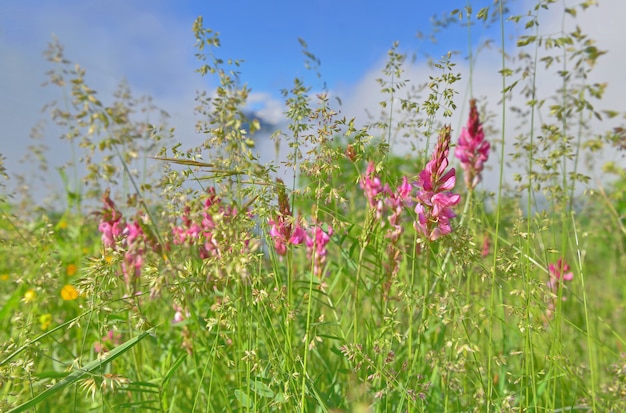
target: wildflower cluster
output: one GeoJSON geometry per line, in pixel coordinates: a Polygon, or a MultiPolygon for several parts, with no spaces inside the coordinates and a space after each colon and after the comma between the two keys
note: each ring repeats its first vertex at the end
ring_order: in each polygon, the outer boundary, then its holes
{"type": "Polygon", "coordinates": [[[282,180],[278,179],[277,184],[279,208],[279,212],[273,219],[269,219],[269,224],[270,228],[269,235],[273,238],[275,250],[280,256],[284,256],[287,252],[287,245],[299,245],[306,241],[306,231],[302,228],[300,219],[294,220],[290,207],[288,198],[286,194],[282,180]]]}
{"type": "Polygon", "coordinates": [[[490,146],[489,142],[485,140],[485,136],[481,122],[480,122],[475,100],[471,98],[470,103],[470,115],[466,126],[462,130],[455,151],[455,155],[460,161],[465,174],[465,182],[468,190],[473,190],[481,180],[481,173],[488,158],[490,146]]]}
{"type": "MultiPolygon", "coordinates": [[[[400,185],[393,192],[388,184],[382,185],[380,178],[375,175],[375,167],[373,162],[369,163],[365,173],[361,178],[360,185],[364,192],[370,208],[374,210],[376,219],[381,221],[385,211],[388,211],[387,221],[390,226],[385,235],[389,242],[386,250],[388,261],[385,265],[389,276],[397,274],[402,257],[400,239],[403,232],[403,227],[401,221],[402,212],[407,207],[413,207],[416,214],[414,227],[424,240],[434,241],[440,237],[451,232],[450,220],[456,216],[451,209],[460,202],[460,195],[449,192],[455,187],[455,168],[447,170],[450,138],[450,126],[441,131],[436,148],[431,159],[415,181],[411,185],[408,178],[404,176],[400,185]],[[414,186],[417,190],[416,196],[412,194],[414,186]]],[[[385,285],[385,292],[389,289],[391,281],[390,277],[385,285]]],[[[383,227],[387,223],[382,221],[383,227]]]]}
{"type": "Polygon", "coordinates": [[[217,222],[225,220],[230,222],[238,213],[236,207],[228,206],[223,204],[221,199],[216,194],[214,188],[208,188],[208,196],[204,203],[204,208],[198,221],[193,220],[190,207],[186,206],[183,214],[182,225],[173,227],[172,232],[174,239],[174,244],[182,245],[186,243],[190,245],[197,245],[200,258],[205,259],[212,257],[219,257],[223,252],[216,234],[217,222]]]}
{"type": "Polygon", "coordinates": [[[450,220],[456,216],[451,208],[460,202],[460,195],[448,192],[454,188],[456,180],[454,168],[447,170],[450,138],[450,127],[446,126],[441,131],[436,148],[431,159],[412,185],[418,189],[415,197],[411,196],[412,189],[407,177],[403,177],[402,183],[395,192],[391,191],[388,185],[382,186],[379,178],[374,175],[374,164],[370,163],[365,174],[361,180],[361,187],[364,191],[371,207],[376,209],[376,218],[381,219],[384,204],[392,211],[388,220],[392,228],[387,236],[395,243],[403,232],[400,223],[400,216],[404,206],[415,204],[416,220],[414,224],[415,229],[426,239],[432,241],[451,232],[450,220]],[[385,200],[379,199],[378,194],[383,194],[385,200]]]}
{"type": "Polygon", "coordinates": [[[278,178],[277,192],[278,190],[278,213],[274,218],[270,218],[268,222],[270,229],[269,234],[273,240],[276,253],[280,256],[286,256],[288,245],[299,245],[303,243],[306,245],[308,258],[313,260],[313,272],[317,277],[321,277],[328,253],[326,247],[329,242],[333,233],[333,229],[329,225],[326,231],[318,224],[313,225],[305,231],[306,225],[301,217],[294,218],[291,211],[288,198],[285,191],[283,182],[278,178]]]}
{"type": "MultiPolygon", "coordinates": [[[[391,212],[387,218],[390,225],[386,235],[389,240],[386,252],[389,260],[386,265],[388,274],[395,275],[399,270],[400,262],[402,257],[399,243],[401,236],[405,229],[401,224],[401,215],[404,207],[412,204],[411,195],[412,188],[408,181],[408,177],[403,177],[402,183],[397,188],[395,192],[391,191],[389,186],[386,184],[383,191],[386,195],[385,204],[391,212]]],[[[386,290],[388,289],[389,285],[386,285],[386,290]]]]}
{"type": "Polygon", "coordinates": [[[104,247],[116,251],[119,249],[124,252],[124,259],[122,263],[122,273],[126,282],[127,286],[131,286],[140,276],[146,250],[147,237],[137,219],[130,223],[124,221],[122,214],[117,208],[114,202],[110,198],[110,193],[107,189],[103,197],[104,207],[98,229],[102,234],[102,240],[104,247]]]}

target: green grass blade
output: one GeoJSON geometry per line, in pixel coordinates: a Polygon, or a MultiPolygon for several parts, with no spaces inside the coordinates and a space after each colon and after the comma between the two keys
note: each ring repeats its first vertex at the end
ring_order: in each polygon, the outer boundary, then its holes
{"type": "Polygon", "coordinates": [[[35,397],[19,406],[9,411],[8,413],[16,413],[23,412],[35,406],[41,402],[47,399],[57,392],[79,380],[84,376],[100,369],[114,360],[129,350],[147,336],[152,333],[151,329],[129,340],[108,352],[106,356],[101,360],[95,360],[84,366],[84,368],[73,371],[66,377],[35,397]]]}

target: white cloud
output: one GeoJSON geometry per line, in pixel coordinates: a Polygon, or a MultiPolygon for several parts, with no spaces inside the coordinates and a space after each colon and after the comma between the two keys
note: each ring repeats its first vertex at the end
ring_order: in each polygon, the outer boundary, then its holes
{"type": "Polygon", "coordinates": [[[255,114],[271,124],[276,125],[284,121],[285,119],[285,107],[282,101],[275,98],[270,93],[252,92],[248,99],[248,106],[253,110],[255,114]]]}
{"type": "MultiPolygon", "coordinates": [[[[33,143],[28,137],[30,129],[41,119],[46,119],[49,115],[40,113],[42,106],[55,99],[63,100],[62,91],[55,87],[42,88],[40,84],[46,80],[45,72],[52,67],[41,54],[55,35],[64,47],[66,58],[86,69],[86,83],[98,93],[98,97],[107,105],[113,100],[112,94],[122,80],[127,80],[135,97],[146,95],[152,96],[156,105],[170,113],[183,141],[192,145],[197,139],[193,134],[194,126],[193,111],[195,90],[203,87],[207,81],[194,74],[193,49],[194,38],[191,34],[191,21],[181,21],[155,9],[159,3],[142,1],[132,2],[115,0],[103,2],[75,2],[69,7],[60,7],[48,2],[41,2],[35,10],[25,2],[0,5],[0,74],[0,122],[3,126],[0,136],[0,150],[7,158],[8,171],[28,174],[33,165],[20,165],[17,161],[26,154],[28,145],[33,143]]],[[[69,147],[58,140],[58,130],[48,128],[45,143],[50,149],[46,155],[52,167],[59,166],[70,160],[69,147]]]]}

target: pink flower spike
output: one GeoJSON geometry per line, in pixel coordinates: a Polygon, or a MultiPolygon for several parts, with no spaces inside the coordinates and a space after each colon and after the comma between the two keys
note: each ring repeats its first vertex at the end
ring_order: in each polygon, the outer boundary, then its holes
{"type": "Polygon", "coordinates": [[[448,192],[454,188],[456,180],[454,167],[446,172],[448,165],[447,157],[449,152],[450,132],[450,126],[445,126],[440,133],[437,145],[431,159],[419,176],[415,186],[419,187],[416,199],[417,203],[414,210],[417,218],[414,224],[415,229],[426,239],[433,241],[451,232],[452,228],[449,221],[456,216],[451,208],[457,205],[460,201],[460,195],[448,192]]]}
{"type": "Polygon", "coordinates": [[[481,180],[481,174],[489,155],[490,143],[484,139],[485,137],[482,125],[480,122],[475,100],[471,98],[470,103],[470,115],[466,127],[464,127],[459,137],[459,141],[455,150],[455,156],[460,160],[462,169],[465,171],[465,182],[468,190],[473,190],[481,180]]]}
{"type": "Polygon", "coordinates": [[[375,166],[374,162],[369,162],[365,175],[361,177],[360,184],[361,189],[363,189],[370,206],[376,210],[376,217],[380,219],[382,215],[382,207],[383,205],[381,200],[377,200],[377,196],[379,193],[388,191],[388,186],[383,187],[379,178],[375,174],[375,166]]]}
{"type": "Polygon", "coordinates": [[[270,219],[268,223],[270,227],[269,235],[274,239],[274,244],[277,254],[283,256],[287,253],[287,244],[296,245],[302,244],[306,238],[306,233],[302,227],[299,220],[294,224],[288,223],[283,216],[278,216],[275,220],[270,219]]]}
{"type": "Polygon", "coordinates": [[[483,242],[481,251],[481,255],[483,258],[487,256],[489,254],[490,250],[491,242],[488,234],[486,233],[485,233],[483,238],[483,242]]]}
{"type": "Polygon", "coordinates": [[[548,264],[548,270],[550,279],[547,284],[552,291],[556,293],[561,282],[561,281],[569,281],[573,280],[573,272],[570,272],[570,266],[560,257],[556,264],[548,264]]]}
{"type": "Polygon", "coordinates": [[[102,233],[102,242],[105,248],[116,249],[116,240],[122,235],[124,224],[122,220],[122,215],[117,208],[114,202],[110,198],[110,193],[108,189],[103,196],[103,202],[105,206],[102,212],[101,220],[97,229],[102,233]]]}
{"type": "Polygon", "coordinates": [[[326,232],[319,226],[317,225],[311,228],[311,235],[306,234],[306,244],[309,258],[313,258],[314,268],[314,273],[317,277],[321,277],[324,266],[326,262],[326,258],[328,254],[326,246],[330,241],[333,231],[332,227],[328,226],[328,231],[326,232]]]}

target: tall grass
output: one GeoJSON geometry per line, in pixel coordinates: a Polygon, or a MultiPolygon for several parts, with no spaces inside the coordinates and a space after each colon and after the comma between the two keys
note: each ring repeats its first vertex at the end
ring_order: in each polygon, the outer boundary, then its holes
{"type": "MultiPolygon", "coordinates": [[[[199,19],[193,24],[201,75],[217,77],[219,85],[214,92],[197,94],[198,132],[207,139],[195,149],[169,143],[172,133],[135,109],[144,101],[145,113],[158,113],[148,101],[136,100],[124,85],[109,106],[85,83],[85,71],[70,64],[57,42],[46,55],[54,65],[50,81],[63,90],[63,105],[51,106],[51,115],[75,151],[71,172],[61,171],[66,187],[66,210],[58,212],[22,207],[37,200],[6,193],[1,196],[0,319],[0,411],[116,411],[134,409],[168,412],[211,411],[399,411],[422,412],[447,411],[623,411],[626,407],[623,296],[625,184],[623,167],[606,165],[618,178],[608,190],[580,173],[582,160],[604,146],[623,150],[623,128],[598,130],[603,124],[591,120],[619,114],[594,109],[606,86],[587,82],[601,52],[580,29],[547,35],[540,30],[541,12],[559,7],[550,1],[539,1],[527,15],[511,16],[500,1],[495,10],[466,8],[452,12],[449,21],[468,27],[469,91],[457,90],[459,77],[452,54],[433,64],[431,77],[423,86],[408,88],[405,56],[395,44],[379,83],[383,97],[381,117],[366,124],[343,116],[326,92],[316,93],[299,78],[284,92],[287,127],[272,138],[290,147],[284,164],[262,164],[254,146],[261,124],[245,115],[249,89],[240,83],[240,63],[219,57],[220,38],[199,19]],[[501,100],[492,102],[473,94],[476,54],[471,43],[473,28],[493,21],[501,27],[501,100]],[[539,78],[555,75],[561,82],[550,97],[537,92],[539,78]],[[508,25],[524,27],[513,58],[505,35],[508,25]],[[469,108],[458,131],[447,125],[457,107],[469,108]],[[393,150],[395,141],[409,139],[412,150],[403,157],[393,150]],[[497,173],[498,191],[491,194],[479,182],[497,173]],[[523,172],[508,180],[505,163],[516,163],[523,172]],[[150,159],[161,170],[157,175],[146,168],[150,159]],[[511,125],[519,125],[517,136],[511,136],[511,125]]],[[[564,23],[591,6],[583,3],[563,10],[564,23]]],[[[307,63],[320,77],[319,61],[301,40],[307,63]]]]}

